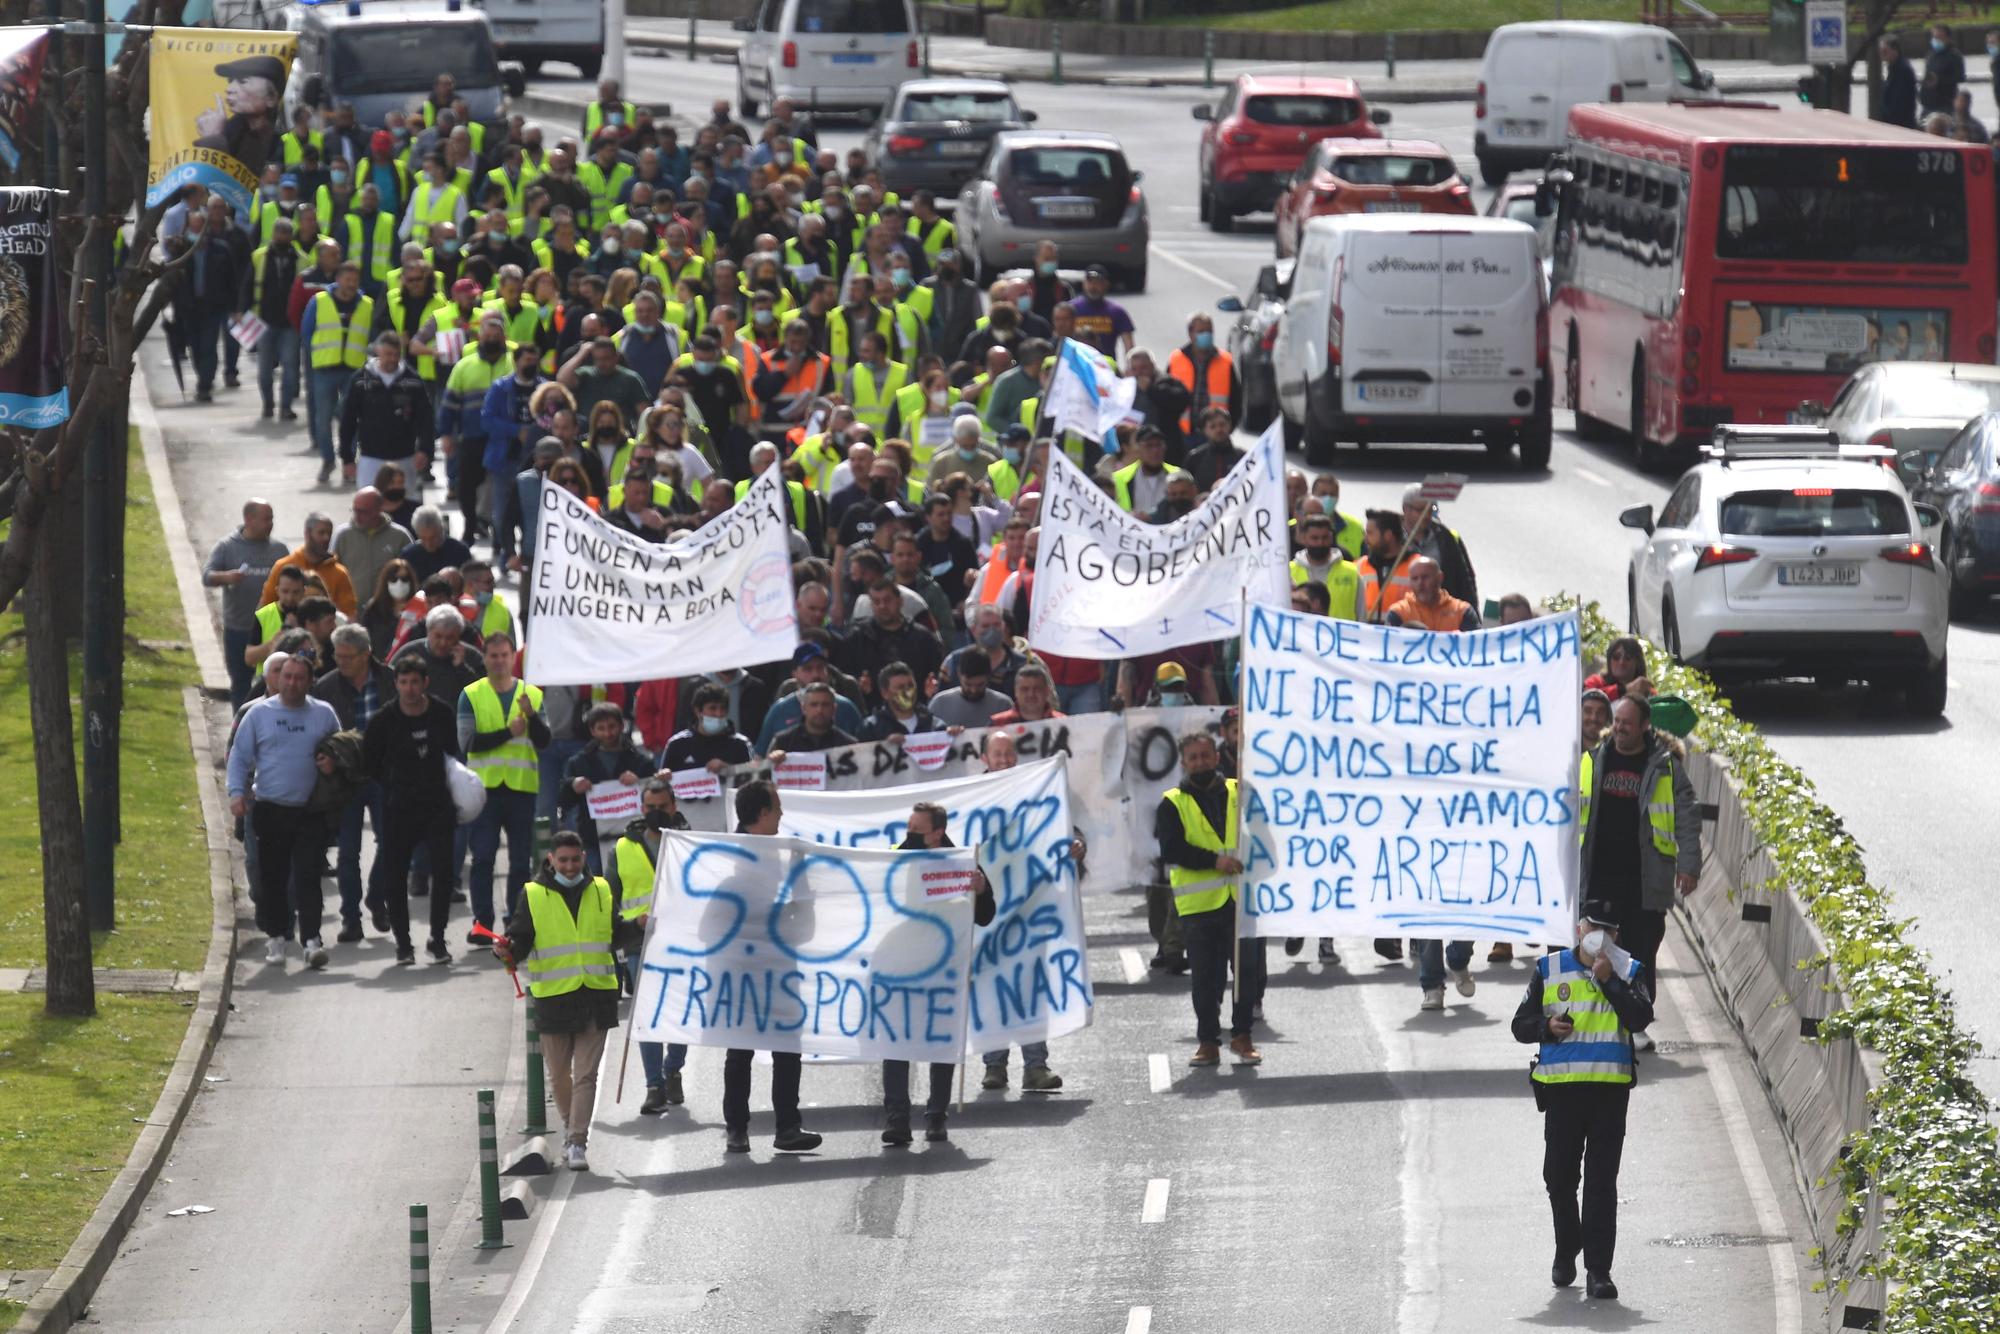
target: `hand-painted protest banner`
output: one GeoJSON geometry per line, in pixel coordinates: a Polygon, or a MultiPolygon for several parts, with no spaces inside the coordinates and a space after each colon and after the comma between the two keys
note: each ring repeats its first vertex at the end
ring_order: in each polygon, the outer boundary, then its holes
{"type": "Polygon", "coordinates": [[[1401,936],[1562,943],[1572,939],[1578,836],[1579,635],[1573,612],[1462,635],[1327,619],[1253,605],[1247,630],[1242,764],[1246,911],[1239,921],[1244,936],[1401,936]]]}
{"type": "Polygon", "coordinates": [[[738,503],[683,540],[662,544],[647,542],[613,527],[562,486],[540,488],[536,550],[527,610],[535,629],[531,666],[538,685],[576,685],[693,674],[787,659],[797,641],[782,477],[774,467],[755,480],[738,503]]]}
{"type": "Polygon", "coordinates": [[[1105,440],[1131,413],[1137,390],[1136,378],[1120,376],[1114,363],[1100,351],[1067,337],[1060,344],[1056,372],[1052,375],[1043,412],[1050,423],[1049,435],[1072,430],[1092,440],[1105,440]]]}
{"type": "Polygon", "coordinates": [[[63,315],[68,303],[60,283],[55,248],[55,195],[51,191],[33,188],[0,189],[0,425],[34,429],[56,426],[70,417],[70,402],[64,375],[63,315]]]}
{"type": "Polygon", "coordinates": [[[20,162],[19,140],[28,124],[37,99],[43,66],[49,45],[48,30],[18,28],[0,32],[0,159],[10,171],[18,169],[20,162]]]}
{"type": "Polygon", "coordinates": [[[972,851],[846,851],[832,856],[819,844],[790,838],[668,832],[662,835],[651,921],[632,1012],[636,1039],[845,1058],[956,1062],[962,1053],[968,1028],[967,980],[973,949],[972,851]]]}
{"type": "Polygon", "coordinates": [[[1027,640],[1036,648],[1065,656],[1109,660],[1161,652],[1178,646],[1238,637],[1243,598],[1282,605],[1290,599],[1282,438],[1275,424],[1196,509],[1167,526],[1151,525],[1124,511],[1059,451],[1051,451],[1040,511],[1041,537],[1027,640]]]}
{"type": "Polygon", "coordinates": [[[1009,1045],[1058,1037],[1088,1025],[1093,1005],[1077,878],[1071,856],[1070,800],[1061,758],[990,774],[979,774],[910,787],[833,793],[790,793],[784,798],[781,833],[853,850],[896,848],[905,839],[910,810],[917,800],[934,801],[947,811],[947,835],[960,847],[976,850],[995,897],[996,918],[978,931],[971,968],[968,1052],[979,1053],[1009,1045]]]}
{"type": "Polygon", "coordinates": [[[163,27],[154,29],[149,51],[150,122],[147,206],[153,208],[193,182],[221,195],[246,225],[258,179],[282,133],[281,104],[298,35],[279,31],[163,27]]]}

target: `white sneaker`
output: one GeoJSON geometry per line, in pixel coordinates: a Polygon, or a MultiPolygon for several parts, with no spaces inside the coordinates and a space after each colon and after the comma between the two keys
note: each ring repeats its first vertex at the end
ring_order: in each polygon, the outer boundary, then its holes
{"type": "Polygon", "coordinates": [[[1424,989],[1420,1010],[1425,1011],[1440,1011],[1444,1009],[1444,993],[1442,987],[1424,989]]]}
{"type": "Polygon", "coordinates": [[[1459,994],[1466,997],[1474,996],[1476,989],[1476,983],[1468,967],[1449,971],[1454,981],[1459,994]]]}
{"type": "Polygon", "coordinates": [[[267,940],[265,959],[266,965],[283,965],[286,959],[286,942],[282,937],[270,936],[267,940]]]}
{"type": "Polygon", "coordinates": [[[565,1167],[572,1171],[581,1172],[589,1171],[584,1145],[571,1142],[564,1147],[563,1158],[565,1167]]]}
{"type": "Polygon", "coordinates": [[[1633,1035],[1633,1044],[1636,1049],[1642,1051],[1649,1051],[1654,1049],[1654,1042],[1650,1034],[1642,1031],[1633,1035]]]}
{"type": "Polygon", "coordinates": [[[314,937],[304,942],[304,950],[307,963],[313,969],[324,969],[327,965],[329,956],[319,937],[314,937]]]}

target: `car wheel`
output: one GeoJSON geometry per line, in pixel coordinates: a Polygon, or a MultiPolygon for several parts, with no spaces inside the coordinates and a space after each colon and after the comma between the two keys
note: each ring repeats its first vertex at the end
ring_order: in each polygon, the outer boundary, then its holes
{"type": "Polygon", "coordinates": [[[1647,469],[1653,460],[1653,449],[1646,436],[1646,398],[1647,370],[1643,352],[1635,352],[1632,370],[1631,383],[1629,439],[1635,462],[1642,471],[1647,469]]]}
{"type": "Polygon", "coordinates": [[[1552,453],[1553,429],[1552,422],[1546,411],[1533,419],[1518,440],[1520,465],[1523,471],[1542,472],[1548,469],[1552,453]]]}
{"type": "Polygon", "coordinates": [[[1230,208],[1218,198],[1210,194],[1205,203],[1205,219],[1213,231],[1219,234],[1228,234],[1234,231],[1234,215],[1230,208]]]}
{"type": "Polygon", "coordinates": [[[1944,714],[1948,690],[1948,655],[1941,655],[1936,664],[1922,669],[1910,679],[1905,688],[1906,707],[1913,717],[1936,718],[1944,714]]]}
{"type": "Polygon", "coordinates": [[[1987,596],[1981,591],[1964,587],[1958,578],[1958,557],[1955,534],[1948,531],[1940,545],[1940,564],[1947,582],[1948,615],[1951,620],[1969,620],[1977,617],[1984,608],[1987,596]]]}
{"type": "Polygon", "coordinates": [[[1296,451],[1302,448],[1304,440],[1304,429],[1302,425],[1283,415],[1280,409],[1281,431],[1285,448],[1289,451],[1296,451]]]}
{"type": "Polygon", "coordinates": [[[1509,174],[1508,169],[1488,157],[1480,156],[1478,160],[1478,167],[1482,181],[1486,186],[1496,188],[1505,184],[1509,174]]]}
{"type": "Polygon", "coordinates": [[[1148,265],[1143,263],[1125,270],[1123,276],[1125,290],[1132,294],[1144,294],[1148,280],[1148,265]]]}
{"type": "Polygon", "coordinates": [[[1576,329],[1572,324],[1570,328],[1565,365],[1565,390],[1567,401],[1573,412],[1577,437],[1589,441],[1600,441],[1608,435],[1604,425],[1596,419],[1585,414],[1580,407],[1581,385],[1580,354],[1576,329]]]}
{"type": "Polygon", "coordinates": [[[1635,637],[1643,637],[1639,617],[1639,607],[1635,576],[1628,571],[1627,587],[1628,603],[1628,633],[1635,637]]]}
{"type": "Polygon", "coordinates": [[[523,58],[521,62],[524,77],[528,79],[539,78],[543,63],[540,59],[523,58]]]}
{"type": "Polygon", "coordinates": [[[592,56],[578,62],[578,67],[583,80],[587,82],[595,82],[600,76],[603,61],[601,54],[592,56]]]}
{"type": "Polygon", "coordinates": [[[758,112],[758,101],[750,96],[739,71],[737,95],[737,103],[738,113],[747,118],[757,117],[758,112]]]}
{"type": "Polygon", "coordinates": [[[1661,618],[1661,629],[1662,646],[1673,662],[1682,663],[1682,648],[1676,613],[1672,602],[1669,600],[1662,603],[1661,618]]]}
{"type": "Polygon", "coordinates": [[[1308,466],[1323,468],[1332,467],[1337,442],[1332,433],[1317,422],[1312,406],[1312,391],[1309,385],[1305,393],[1304,411],[1305,416],[1301,431],[1304,459],[1308,466]]]}
{"type": "Polygon", "coordinates": [[[1211,220],[1211,197],[1207,183],[1203,180],[1198,187],[1198,220],[1207,225],[1211,220]]]}

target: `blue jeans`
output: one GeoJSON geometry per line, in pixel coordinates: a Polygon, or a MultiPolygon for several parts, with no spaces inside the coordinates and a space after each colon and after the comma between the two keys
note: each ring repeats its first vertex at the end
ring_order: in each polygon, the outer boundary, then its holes
{"type": "Polygon", "coordinates": [[[253,630],[238,631],[224,627],[222,634],[223,649],[230,680],[230,694],[232,710],[240,709],[255,681],[255,670],[244,660],[245,651],[257,643],[257,632],[253,630]]]}
{"type": "Polygon", "coordinates": [[[298,331],[293,328],[282,328],[269,327],[257,350],[258,362],[258,380],[262,405],[267,412],[274,409],[274,388],[281,387],[281,395],[275,402],[289,412],[293,409],[299,394],[300,384],[298,331]]]}
{"type": "Polygon", "coordinates": [[[1056,691],[1061,712],[1072,715],[1102,711],[1106,708],[1106,694],[1101,676],[1098,680],[1073,686],[1057,686],[1056,691]]]}
{"type": "MultiPolygon", "coordinates": [[[[1024,1067],[1028,1069],[1046,1068],[1048,1064],[1048,1045],[1045,1041],[1021,1043],[1024,1067]]],[[[1009,1048],[1003,1047],[997,1050],[985,1053],[982,1058],[987,1067],[1005,1068],[1009,1060],[1009,1048]]]]}
{"type": "Polygon", "coordinates": [[[342,367],[332,369],[316,368],[311,371],[309,402],[309,422],[312,439],[319,451],[322,465],[330,467],[336,463],[335,434],[348,387],[354,375],[352,370],[342,367]]]}
{"type": "Polygon", "coordinates": [[[474,919],[491,928],[494,920],[493,880],[501,836],[504,831],[508,844],[509,866],[504,899],[505,912],[510,918],[525,882],[531,877],[536,794],[502,787],[488,789],[485,807],[470,828],[471,865],[469,891],[474,919]]]}
{"type": "MultiPolygon", "coordinates": [[[[588,741],[556,738],[539,753],[539,786],[535,810],[536,818],[554,820],[557,812],[558,795],[563,782],[563,774],[568,761],[587,747],[588,741]]],[[[572,822],[564,827],[574,827],[572,822]]]]}
{"type": "Polygon", "coordinates": [[[666,1044],[642,1041],[638,1043],[646,1085],[650,1088],[664,1083],[666,1073],[677,1073],[685,1067],[689,1046],[680,1043],[666,1044]]]}
{"type": "Polygon", "coordinates": [[[1473,950],[1473,942],[1468,940],[1452,941],[1448,948],[1440,941],[1433,939],[1412,941],[1418,972],[1418,984],[1422,990],[1442,989],[1448,968],[1455,971],[1469,967],[1473,950]]]}
{"type": "Polygon", "coordinates": [[[360,865],[364,815],[380,843],[383,826],[383,792],[379,784],[369,781],[340,814],[337,836],[337,880],[340,898],[340,915],[347,924],[360,924],[362,913],[363,886],[360,865]]]}

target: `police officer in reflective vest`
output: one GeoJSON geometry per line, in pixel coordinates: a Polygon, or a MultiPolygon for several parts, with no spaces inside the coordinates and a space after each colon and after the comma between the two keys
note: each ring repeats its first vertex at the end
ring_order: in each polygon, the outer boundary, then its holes
{"type": "Polygon", "coordinates": [[[1156,812],[1155,833],[1166,866],[1191,968],[1198,1046],[1190,1066],[1217,1066],[1220,1061],[1220,1008],[1233,957],[1239,970],[1231,1018],[1230,1048],[1240,1065],[1262,1062],[1251,1036],[1254,1015],[1265,991],[1266,971],[1263,939],[1236,941],[1236,903],[1244,865],[1233,852],[1238,825],[1239,783],[1220,774],[1217,744],[1207,732],[1195,732],[1181,738],[1179,749],[1183,776],[1179,785],[1164,795],[1156,812]]]}
{"type": "Polygon", "coordinates": [[[1653,1022],[1652,973],[1618,945],[1619,911],[1611,902],[1587,901],[1576,927],[1577,945],[1539,959],[1511,1025],[1516,1041],[1541,1045],[1531,1072],[1537,1103],[1544,1115],[1544,1178],[1554,1221],[1555,1251],[1550,1278],[1556,1287],[1568,1287],[1576,1280],[1578,1252],[1583,1253],[1588,1297],[1609,1300],[1619,1295],[1611,1274],[1616,1242],[1617,1186],[1629,1095],[1637,1067],[1632,1037],[1653,1022]]]}
{"type": "MultiPolygon", "coordinates": [[[[629,822],[614,848],[612,861],[621,919],[644,919],[652,907],[658,849],[663,831],[690,828],[686,817],[679,812],[670,778],[658,776],[646,780],[642,794],[642,815],[629,822]]],[[[639,1111],[651,1116],[662,1113],[668,1105],[681,1105],[684,1100],[682,1073],[689,1051],[686,1043],[638,1042],[647,1090],[639,1111]]],[[[627,964],[635,977],[640,962],[635,955],[627,964]]]]}
{"type": "Polygon", "coordinates": [[[504,939],[492,947],[502,964],[524,963],[544,1063],[550,1074],[556,1106],[565,1123],[563,1162],[572,1171],[588,1171],[585,1147],[596,1095],[597,1074],[609,1032],[617,1027],[618,990],[613,950],[642,948],[648,918],[644,912],[628,919],[614,916],[614,897],[606,879],[588,876],[581,837],[566,830],[554,835],[544,873],[526,885],[520,904],[508,922],[504,939]]]}

